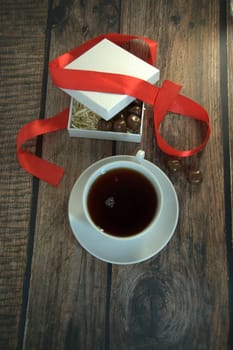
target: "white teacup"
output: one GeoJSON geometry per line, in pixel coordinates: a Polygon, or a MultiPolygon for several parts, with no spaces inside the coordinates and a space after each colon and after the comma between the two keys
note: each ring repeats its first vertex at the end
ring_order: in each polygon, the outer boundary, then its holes
{"type": "MultiPolygon", "coordinates": [[[[136,156],[121,155],[104,158],[94,163],[81,174],[75,183],[70,194],[68,211],[69,215],[69,221],[73,232],[80,245],[88,252],[99,259],[106,262],[117,264],[130,264],[144,261],[161,251],[167,244],[173,236],[178,221],[179,213],[179,205],[177,195],[171,182],[164,172],[154,164],[144,159],[144,151],[139,151],[136,156]],[[103,229],[93,219],[88,206],[88,195],[92,187],[96,180],[101,178],[104,174],[112,171],[120,166],[120,168],[127,166],[129,170],[135,171],[143,175],[150,183],[152,192],[155,192],[158,200],[156,209],[148,223],[136,233],[120,236],[103,229]]],[[[110,206],[115,204],[113,195],[109,197],[107,203],[110,206]]]]}
{"type": "Polygon", "coordinates": [[[160,215],[164,200],[159,182],[154,174],[143,165],[145,151],[139,151],[135,157],[135,160],[122,160],[112,157],[112,161],[102,165],[91,174],[84,185],[82,203],[83,208],[86,219],[93,229],[101,235],[107,236],[119,240],[134,240],[150,232],[155,227],[160,215]]]}

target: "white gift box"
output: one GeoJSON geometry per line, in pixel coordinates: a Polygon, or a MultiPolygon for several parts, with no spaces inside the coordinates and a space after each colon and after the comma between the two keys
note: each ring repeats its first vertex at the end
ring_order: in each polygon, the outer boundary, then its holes
{"type": "MultiPolygon", "coordinates": [[[[139,78],[154,84],[159,80],[159,70],[155,67],[151,65],[105,38],[69,64],[64,69],[72,69],[96,71],[101,72],[123,74],[139,78]]],[[[89,130],[80,128],[74,128],[72,121],[72,113],[74,100],[77,100],[98,116],[106,120],[110,120],[127,106],[135,100],[135,98],[127,95],[107,93],[88,91],[83,91],[64,89],[62,89],[72,97],[71,102],[68,129],[70,136],[124,141],[141,142],[142,122],[139,133],[125,133],[110,131],[89,130]]],[[[141,122],[142,120],[143,122],[144,108],[142,108],[141,122]]]]}
{"type": "MultiPolygon", "coordinates": [[[[142,104],[140,117],[141,121],[140,126],[138,132],[128,132],[104,131],[92,128],[88,129],[86,125],[83,127],[78,127],[74,125],[74,121],[75,115],[74,110],[74,106],[77,101],[72,98],[71,100],[69,116],[68,127],[69,136],[74,137],[89,138],[119,141],[135,142],[139,143],[141,141],[143,124],[144,113],[145,107],[144,109],[144,104],[142,104]]],[[[84,115],[90,111],[93,117],[99,119],[100,117],[96,115],[85,106],[78,103],[80,111],[84,115]],[[83,111],[85,108],[85,112],[83,111]]]]}

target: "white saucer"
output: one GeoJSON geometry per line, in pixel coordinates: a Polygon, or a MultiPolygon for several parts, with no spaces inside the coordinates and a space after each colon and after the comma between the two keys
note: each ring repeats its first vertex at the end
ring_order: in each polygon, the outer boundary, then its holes
{"type": "Polygon", "coordinates": [[[86,220],[82,207],[82,203],[81,199],[85,183],[92,172],[110,161],[117,160],[126,160],[135,161],[135,156],[116,156],[103,159],[93,164],[82,173],[75,183],[70,195],[68,209],[70,225],[76,238],[84,249],[97,258],[108,263],[119,264],[131,264],[144,261],[152,257],[164,248],[173,236],[177,224],[179,212],[179,206],[177,196],[174,187],[165,173],[152,163],[143,159],[144,166],[154,173],[161,187],[166,203],[158,219],[157,224],[153,232],[149,232],[146,238],[143,235],[136,240],[120,241],[110,236],[103,236],[92,228],[86,220]]]}

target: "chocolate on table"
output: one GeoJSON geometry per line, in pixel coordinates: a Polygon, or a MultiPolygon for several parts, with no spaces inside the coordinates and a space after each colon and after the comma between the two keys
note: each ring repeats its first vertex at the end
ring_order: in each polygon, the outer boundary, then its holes
{"type": "Polygon", "coordinates": [[[173,173],[175,173],[181,170],[182,170],[183,166],[181,160],[177,158],[169,158],[166,163],[166,165],[169,171],[173,173]]]}
{"type": "Polygon", "coordinates": [[[198,184],[202,182],[203,180],[202,172],[199,170],[194,170],[190,169],[188,173],[188,181],[192,184],[198,184]]]}

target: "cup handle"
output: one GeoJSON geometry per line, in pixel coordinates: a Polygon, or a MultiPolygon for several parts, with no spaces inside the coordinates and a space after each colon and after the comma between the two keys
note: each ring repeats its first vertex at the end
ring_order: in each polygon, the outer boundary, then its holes
{"type": "Polygon", "coordinates": [[[136,157],[140,163],[142,160],[144,160],[145,156],[145,151],[141,150],[140,150],[136,153],[136,157]]]}

